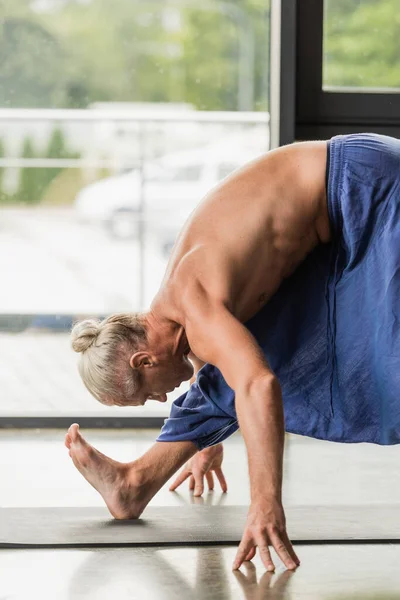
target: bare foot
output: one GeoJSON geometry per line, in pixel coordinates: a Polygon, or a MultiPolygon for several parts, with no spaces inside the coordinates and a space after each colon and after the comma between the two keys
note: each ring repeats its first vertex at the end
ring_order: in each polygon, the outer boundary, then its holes
{"type": "Polygon", "coordinates": [[[89,483],[100,493],[113,517],[117,519],[126,519],[137,518],[140,514],[138,498],[139,488],[133,484],[129,465],[120,463],[109,458],[98,451],[87,442],[81,435],[77,424],[73,424],[69,429],[65,439],[65,444],[76,467],[89,483]]]}

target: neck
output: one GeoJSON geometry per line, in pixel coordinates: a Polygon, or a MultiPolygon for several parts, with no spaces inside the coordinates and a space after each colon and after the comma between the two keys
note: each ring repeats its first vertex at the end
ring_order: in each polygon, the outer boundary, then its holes
{"type": "Polygon", "coordinates": [[[153,343],[155,347],[160,348],[168,345],[171,349],[171,341],[173,338],[173,353],[175,354],[184,333],[184,329],[183,326],[176,322],[159,314],[153,310],[150,310],[145,316],[145,323],[149,341],[153,343]]]}
{"type": "Polygon", "coordinates": [[[144,317],[146,326],[148,329],[153,330],[167,332],[172,332],[176,330],[179,326],[178,324],[166,317],[153,310],[148,311],[144,317]]]}

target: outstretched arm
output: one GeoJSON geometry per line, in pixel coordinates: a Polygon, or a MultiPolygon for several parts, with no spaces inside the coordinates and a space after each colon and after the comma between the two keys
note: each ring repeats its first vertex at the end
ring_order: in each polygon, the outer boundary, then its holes
{"type": "Polygon", "coordinates": [[[251,490],[251,506],[245,530],[234,565],[236,569],[246,560],[252,559],[258,546],[265,567],[269,570],[275,569],[267,545],[272,545],[284,563],[289,568],[295,568],[299,563],[286,532],[285,517],[281,499],[284,435],[284,419],[280,385],[266,361],[254,337],[230,312],[223,304],[201,301],[196,302],[192,300],[187,311],[186,331],[190,344],[197,356],[219,368],[228,384],[235,392],[235,404],[239,422],[247,449],[251,490]]]}

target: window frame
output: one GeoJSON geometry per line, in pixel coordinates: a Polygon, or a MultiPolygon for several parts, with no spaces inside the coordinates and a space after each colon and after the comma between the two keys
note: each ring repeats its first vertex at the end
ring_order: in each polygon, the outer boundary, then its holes
{"type": "Polygon", "coordinates": [[[297,3],[296,20],[296,110],[295,139],[306,139],[327,138],[337,134],[368,131],[400,137],[400,93],[385,91],[367,91],[363,88],[351,90],[346,88],[335,90],[323,89],[323,34],[324,0],[302,0],[297,3]]]}

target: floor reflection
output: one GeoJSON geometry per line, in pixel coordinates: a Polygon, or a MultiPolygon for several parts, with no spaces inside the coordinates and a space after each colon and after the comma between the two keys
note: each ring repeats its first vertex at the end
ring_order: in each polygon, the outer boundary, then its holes
{"type": "Polygon", "coordinates": [[[265,571],[257,581],[256,567],[251,563],[247,561],[241,571],[234,571],[233,574],[240,586],[243,593],[243,597],[247,600],[282,600],[287,597],[288,585],[290,580],[295,574],[290,571],[284,571],[274,575],[265,571]]]}
{"type": "MultiPolygon", "coordinates": [[[[247,600],[281,600],[287,597],[287,588],[293,573],[284,571],[274,575],[263,572],[258,579],[256,568],[253,564],[247,562],[240,572],[232,572],[228,565],[222,549],[205,547],[196,550],[196,557],[194,561],[180,560],[178,569],[177,561],[171,562],[168,557],[169,551],[151,548],[132,551],[124,550],[92,553],[76,572],[71,581],[69,592],[69,600],[76,600],[83,597],[87,600],[98,600],[120,594],[130,594],[136,598],[142,597],[160,599],[180,598],[184,600],[191,598],[201,599],[228,599],[232,597],[232,585],[237,582],[241,596],[247,600]]],[[[179,549],[183,556],[186,550],[179,549]]]]}
{"type": "Polygon", "coordinates": [[[277,572],[273,574],[266,573],[258,556],[253,563],[245,563],[239,571],[232,572],[231,568],[236,549],[232,547],[166,548],[103,549],[80,552],[80,562],[71,572],[65,598],[69,600],[108,600],[113,597],[118,599],[173,600],[237,600],[398,600],[400,593],[399,549],[389,544],[373,546],[356,545],[338,546],[300,546],[302,565],[295,573],[285,571],[281,563],[277,561],[277,572]]]}

